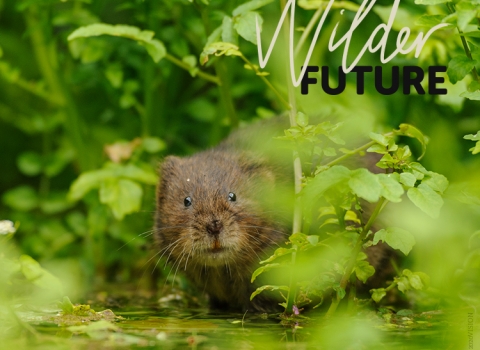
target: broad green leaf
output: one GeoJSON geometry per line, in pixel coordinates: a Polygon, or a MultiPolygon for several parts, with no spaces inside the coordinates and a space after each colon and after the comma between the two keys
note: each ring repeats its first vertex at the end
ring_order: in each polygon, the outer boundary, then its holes
{"type": "Polygon", "coordinates": [[[422,180],[422,184],[424,184],[430,187],[435,191],[442,193],[447,189],[449,183],[446,177],[440,174],[433,172],[429,172],[428,176],[427,176],[422,180]]]}
{"type": "Polygon", "coordinates": [[[166,145],[164,141],[158,138],[154,137],[146,137],[142,139],[142,145],[145,150],[149,153],[153,153],[151,154],[157,153],[165,149],[166,145]]]}
{"type": "Polygon", "coordinates": [[[464,97],[471,100],[480,100],[480,90],[475,90],[477,91],[469,92],[471,91],[466,91],[460,94],[461,97],[464,97]]]}
{"type": "Polygon", "coordinates": [[[122,179],[119,180],[112,178],[105,181],[101,184],[99,193],[101,202],[108,205],[111,208],[114,215],[117,220],[122,220],[124,216],[133,212],[140,210],[143,191],[139,184],[130,180],[122,179]]]}
{"type": "Polygon", "coordinates": [[[231,17],[227,16],[226,15],[223,19],[221,29],[222,27],[222,32],[221,36],[222,42],[228,42],[237,45],[237,37],[235,32],[234,31],[233,22],[231,17]]]}
{"type": "Polygon", "coordinates": [[[412,289],[410,285],[410,283],[408,277],[404,276],[399,276],[401,277],[397,277],[394,279],[397,283],[397,286],[399,290],[403,293],[407,292],[407,291],[412,289]]]}
{"type": "Polygon", "coordinates": [[[414,273],[407,269],[406,268],[403,272],[403,275],[407,277],[412,288],[418,290],[422,290],[424,287],[422,280],[418,275],[414,273]]]}
{"type": "Polygon", "coordinates": [[[354,270],[355,268],[356,277],[361,281],[366,284],[367,279],[372,276],[375,272],[375,271],[374,267],[369,264],[368,261],[363,260],[361,261],[357,261],[354,270]]]}
{"type": "Polygon", "coordinates": [[[428,139],[420,130],[413,126],[408,124],[400,124],[399,128],[400,129],[396,132],[402,135],[410,137],[415,138],[421,143],[422,147],[422,153],[418,159],[419,161],[424,155],[426,150],[426,146],[428,143],[428,139]]]}
{"type": "Polygon", "coordinates": [[[107,35],[128,38],[137,41],[137,43],[144,46],[149,54],[155,62],[159,62],[166,54],[166,50],[164,44],[160,41],[156,39],[152,39],[155,33],[151,31],[143,31],[136,27],[127,25],[112,25],[101,23],[97,23],[78,28],[68,36],[69,41],[79,38],[94,37],[94,36],[107,35]]]}
{"type": "Polygon", "coordinates": [[[415,0],[415,4],[420,5],[436,5],[446,3],[446,2],[450,2],[452,0],[415,0]]]}
{"type": "Polygon", "coordinates": [[[3,196],[3,203],[13,209],[20,211],[29,211],[37,207],[39,203],[38,196],[36,192],[32,187],[28,186],[20,186],[6,192],[3,196]]]}
{"type": "Polygon", "coordinates": [[[375,233],[373,241],[373,245],[378,244],[379,241],[383,241],[393,248],[402,251],[407,256],[415,243],[415,239],[413,235],[407,231],[403,229],[395,227],[391,227],[389,228],[380,230],[375,233]]]}
{"type": "Polygon", "coordinates": [[[437,25],[442,23],[442,21],[445,16],[443,15],[422,15],[416,20],[415,25],[420,26],[428,27],[430,28],[437,25]]]}
{"type": "Polygon", "coordinates": [[[43,163],[41,155],[35,152],[28,151],[21,154],[17,159],[17,165],[22,173],[28,176],[35,176],[41,173],[43,167],[43,163]]]}
{"type": "Polygon", "coordinates": [[[370,290],[370,292],[372,295],[372,299],[377,303],[379,303],[384,296],[385,298],[386,293],[385,288],[381,288],[377,289],[374,289],[370,290]]]}
{"type": "MultiPolygon", "coordinates": [[[[298,6],[304,9],[309,10],[315,10],[322,6],[325,8],[327,4],[327,2],[323,0],[299,0],[298,2],[298,6]]],[[[343,10],[343,9],[355,12],[357,12],[359,8],[359,5],[354,2],[350,1],[342,1],[336,0],[332,5],[332,9],[339,9],[343,10]]]]}
{"type": "Polygon", "coordinates": [[[255,282],[253,281],[263,272],[279,267],[284,265],[279,263],[274,263],[272,264],[268,264],[264,266],[257,268],[252,275],[251,280],[251,282],[255,282]]]}
{"type": "Polygon", "coordinates": [[[113,177],[115,177],[114,171],[110,169],[102,169],[98,170],[95,170],[82,173],[72,184],[69,191],[68,195],[69,199],[74,201],[78,200],[82,198],[91,190],[99,187],[102,182],[103,181],[113,177]]]}
{"type": "Polygon", "coordinates": [[[250,299],[251,300],[257,295],[266,290],[271,291],[279,290],[288,291],[290,287],[286,286],[277,286],[269,285],[265,285],[258,288],[251,294],[250,299]]]}
{"type": "Polygon", "coordinates": [[[400,182],[404,184],[405,186],[410,187],[414,187],[415,183],[416,183],[417,179],[413,174],[409,173],[401,173],[400,176],[400,182]]]}
{"type": "Polygon", "coordinates": [[[258,17],[258,22],[260,30],[261,30],[263,22],[263,18],[256,12],[246,12],[234,18],[234,27],[238,34],[246,40],[251,42],[257,46],[256,24],[256,20],[258,17]]]}
{"type": "Polygon", "coordinates": [[[380,182],[377,176],[366,169],[362,168],[355,170],[351,172],[351,176],[349,180],[348,184],[352,191],[358,196],[372,203],[378,201],[382,191],[383,187],[380,182]]]}
{"type": "Polygon", "coordinates": [[[323,195],[325,191],[338,184],[347,181],[350,176],[350,170],[343,166],[334,166],[323,171],[316,175],[314,179],[307,183],[307,184],[302,190],[302,194],[306,202],[310,204],[317,199],[323,195]]]}
{"type": "Polygon", "coordinates": [[[305,127],[308,125],[309,121],[309,119],[307,115],[301,112],[298,112],[296,116],[296,123],[301,127],[305,127]]]}
{"type": "Polygon", "coordinates": [[[260,8],[274,1],[272,0],[255,0],[244,3],[233,10],[232,14],[233,16],[237,16],[246,13],[260,8]]]}
{"type": "Polygon", "coordinates": [[[260,264],[262,264],[270,262],[274,260],[279,257],[292,253],[296,251],[296,249],[292,248],[286,248],[280,247],[275,250],[274,254],[267,259],[260,262],[260,264]]]}
{"type": "Polygon", "coordinates": [[[480,141],[480,131],[479,131],[474,135],[472,134],[466,135],[463,137],[465,140],[480,141]]]}
{"type": "Polygon", "coordinates": [[[477,6],[470,1],[462,0],[456,4],[457,20],[457,25],[459,29],[459,30],[464,31],[467,25],[476,17],[478,9],[478,6],[477,6]]]}
{"type": "Polygon", "coordinates": [[[384,174],[378,174],[377,177],[382,187],[381,192],[381,196],[392,202],[400,202],[402,196],[404,192],[403,188],[398,181],[394,179],[394,177],[384,174]]]}
{"type": "Polygon", "coordinates": [[[108,65],[105,71],[105,75],[106,77],[114,88],[120,88],[123,82],[123,70],[121,65],[117,63],[113,63],[108,65]]]}
{"type": "Polygon", "coordinates": [[[437,193],[430,187],[424,184],[420,184],[417,188],[410,188],[407,192],[408,197],[414,204],[424,212],[433,218],[437,218],[439,216],[440,210],[443,204],[443,200],[441,196],[437,193]]]}
{"type": "Polygon", "coordinates": [[[367,149],[366,152],[370,152],[382,154],[386,154],[388,152],[386,147],[381,145],[377,143],[367,149]]]}
{"type": "Polygon", "coordinates": [[[447,72],[449,79],[452,84],[456,84],[459,81],[463,79],[466,75],[470,73],[475,66],[477,61],[470,59],[464,55],[459,55],[452,58],[448,64],[447,72]]]}
{"type": "Polygon", "coordinates": [[[41,267],[39,263],[29,256],[25,255],[22,255],[19,260],[21,267],[22,274],[31,282],[40,288],[49,290],[56,294],[62,294],[63,288],[62,284],[57,278],[47,271],[41,267]]]}
{"type": "Polygon", "coordinates": [[[383,135],[381,134],[371,132],[369,135],[370,139],[371,139],[381,145],[387,147],[389,143],[389,139],[383,135]]]}
{"type": "Polygon", "coordinates": [[[200,61],[203,66],[208,60],[210,55],[214,54],[217,56],[225,55],[228,56],[240,56],[242,55],[239,49],[236,45],[230,43],[220,42],[215,42],[205,47],[200,57],[200,61]]]}

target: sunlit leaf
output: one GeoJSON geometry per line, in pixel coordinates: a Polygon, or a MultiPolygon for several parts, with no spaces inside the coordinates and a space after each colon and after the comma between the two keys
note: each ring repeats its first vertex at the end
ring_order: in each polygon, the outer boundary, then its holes
{"type": "Polygon", "coordinates": [[[251,300],[257,295],[264,291],[272,291],[279,290],[288,291],[290,287],[286,286],[279,286],[269,285],[265,285],[258,288],[251,294],[250,299],[251,300]]]}
{"type": "Polygon", "coordinates": [[[403,229],[395,227],[391,227],[389,228],[380,230],[375,233],[373,241],[373,244],[378,244],[379,241],[383,241],[393,248],[402,251],[407,256],[415,243],[415,239],[413,235],[409,232],[403,229]]]}
{"type": "Polygon", "coordinates": [[[382,191],[383,187],[380,182],[377,176],[366,169],[361,168],[352,171],[348,184],[354,194],[372,203],[378,201],[382,191]]]}
{"type": "Polygon", "coordinates": [[[237,17],[234,18],[234,27],[237,32],[240,36],[256,45],[257,43],[256,26],[256,22],[258,18],[258,24],[261,31],[263,22],[263,18],[256,12],[251,12],[247,12],[243,13],[237,17]]]}
{"type": "Polygon", "coordinates": [[[233,16],[237,16],[260,8],[274,1],[272,0],[252,0],[254,1],[249,1],[244,3],[237,7],[232,12],[233,16]]]}
{"type": "Polygon", "coordinates": [[[443,204],[443,200],[441,196],[437,193],[430,187],[424,184],[420,184],[417,188],[410,188],[407,192],[409,199],[419,208],[424,212],[433,218],[437,218],[439,216],[440,210],[443,204]]]}

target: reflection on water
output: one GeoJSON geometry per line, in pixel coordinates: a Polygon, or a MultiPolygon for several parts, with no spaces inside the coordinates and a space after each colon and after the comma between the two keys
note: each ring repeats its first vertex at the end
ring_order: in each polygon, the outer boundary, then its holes
{"type": "Polygon", "coordinates": [[[460,309],[441,311],[433,311],[415,314],[409,310],[402,310],[396,313],[384,309],[380,312],[364,311],[356,315],[340,316],[326,321],[320,314],[309,314],[305,317],[290,320],[280,319],[278,315],[252,314],[213,314],[204,309],[189,310],[185,309],[159,309],[143,307],[112,310],[120,318],[113,322],[103,320],[91,323],[80,320],[75,326],[62,324],[61,320],[54,313],[24,312],[16,313],[25,325],[12,327],[7,338],[0,341],[0,349],[44,348],[49,349],[92,349],[126,347],[140,347],[166,349],[331,349],[474,349],[480,348],[480,330],[475,324],[474,309],[460,309]]]}

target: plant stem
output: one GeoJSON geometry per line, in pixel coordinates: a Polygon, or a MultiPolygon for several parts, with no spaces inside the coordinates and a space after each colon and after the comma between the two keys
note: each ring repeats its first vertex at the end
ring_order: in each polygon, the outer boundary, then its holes
{"type": "MultiPolygon", "coordinates": [[[[464,36],[463,37],[463,32],[457,27],[457,31],[459,32],[463,47],[467,57],[471,60],[473,60],[470,49],[466,40],[464,36]]],[[[477,72],[476,67],[473,67],[471,73],[473,77],[476,81],[480,83],[480,78],[477,72]]],[[[448,9],[452,14],[455,13],[455,5],[447,2],[446,4],[448,9]]]]}
{"type": "MultiPolygon", "coordinates": [[[[165,57],[165,59],[166,59],[183,69],[189,71],[192,67],[186,63],[173,56],[172,55],[167,53],[165,57]]],[[[220,79],[216,76],[203,72],[199,70],[196,74],[199,77],[216,84],[221,85],[220,79]]]]}
{"type": "MultiPolygon", "coordinates": [[[[325,167],[329,167],[339,163],[352,156],[362,151],[367,149],[372,146],[376,143],[375,141],[371,141],[345,154],[338,158],[333,160],[325,165],[325,167]]],[[[395,131],[394,132],[390,132],[383,135],[388,137],[393,135],[396,134],[395,131]]]]}
{"type": "MultiPolygon", "coordinates": [[[[230,84],[228,78],[228,73],[227,69],[223,60],[217,60],[214,65],[216,73],[220,81],[219,88],[221,99],[225,108],[225,112],[229,118],[231,128],[235,128],[238,127],[238,117],[237,117],[233,100],[230,89],[230,84]]],[[[217,124],[218,128],[220,125],[220,119],[217,124]]],[[[219,140],[215,140],[215,142],[219,140]]]]}
{"type": "Polygon", "coordinates": [[[376,143],[375,141],[371,141],[366,144],[359,147],[355,149],[350,152],[345,154],[338,158],[330,162],[325,165],[327,167],[329,167],[341,162],[346,159],[366,149],[367,149],[376,143]]]}
{"type": "MultiPolygon", "coordinates": [[[[355,246],[352,251],[351,255],[344,273],[340,281],[340,288],[345,289],[352,273],[354,269],[357,257],[361,250],[365,239],[370,229],[381,210],[382,210],[387,202],[387,200],[382,197],[378,202],[374,210],[367,223],[364,227],[362,231],[359,236],[355,246]]],[[[331,317],[334,313],[341,299],[337,293],[337,297],[332,300],[332,303],[326,315],[326,319],[327,318],[331,317]]]]}
{"type": "Polygon", "coordinates": [[[318,20],[323,10],[323,8],[321,4],[318,9],[315,12],[304,31],[303,32],[295,48],[294,53],[295,56],[299,53],[301,49],[312,30],[315,24],[318,20]]]}
{"type": "Polygon", "coordinates": [[[280,92],[272,85],[270,81],[263,76],[261,71],[259,70],[257,66],[253,65],[243,54],[240,56],[244,61],[262,80],[275,94],[286,109],[289,110],[292,108],[291,103],[287,102],[286,100],[280,92]]]}
{"type": "Polygon", "coordinates": [[[7,80],[9,82],[39,97],[52,104],[56,105],[60,105],[63,103],[55,96],[53,96],[47,92],[39,89],[35,87],[35,83],[29,82],[20,77],[17,78],[12,80],[11,79],[7,80]]]}
{"type": "MultiPolygon", "coordinates": [[[[301,163],[298,151],[294,151],[293,154],[294,176],[295,194],[294,215],[292,229],[292,234],[301,232],[302,228],[302,213],[301,202],[299,196],[301,190],[302,180],[302,170],[301,163]]],[[[288,89],[288,104],[282,97],[281,102],[288,107],[289,113],[290,126],[293,127],[297,126],[296,119],[297,110],[294,90],[293,85],[290,79],[289,66],[286,64],[286,77],[288,89]]],[[[290,313],[292,312],[296,297],[296,281],[294,277],[294,272],[296,260],[296,252],[292,253],[290,272],[290,286],[287,297],[287,306],[285,312],[290,313]]],[[[286,43],[289,39],[289,25],[290,27],[288,16],[285,23],[284,32],[286,43]]],[[[281,0],[281,6],[282,12],[286,5],[285,0],[281,0]]],[[[269,81],[265,79],[264,81],[269,81]]]]}

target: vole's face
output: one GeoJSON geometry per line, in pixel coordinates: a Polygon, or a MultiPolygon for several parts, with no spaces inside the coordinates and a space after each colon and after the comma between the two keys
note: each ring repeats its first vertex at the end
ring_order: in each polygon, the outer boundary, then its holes
{"type": "Polygon", "coordinates": [[[162,181],[159,191],[157,222],[157,229],[164,252],[174,264],[186,269],[191,264],[197,264],[201,266],[215,266],[246,263],[259,258],[257,254],[269,243],[267,239],[259,237],[261,231],[268,228],[264,218],[258,216],[264,211],[255,198],[263,190],[254,177],[258,177],[258,170],[243,166],[237,159],[214,152],[208,152],[184,159],[170,157],[165,161],[162,171],[162,181]]]}

